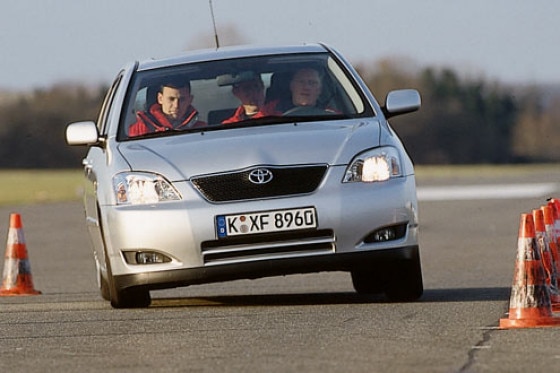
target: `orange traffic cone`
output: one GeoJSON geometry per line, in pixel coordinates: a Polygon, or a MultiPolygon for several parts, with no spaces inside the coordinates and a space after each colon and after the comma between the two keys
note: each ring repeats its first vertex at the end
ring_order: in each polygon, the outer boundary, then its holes
{"type": "Polygon", "coordinates": [[[3,283],[0,289],[0,296],[25,295],[32,295],[41,294],[41,292],[34,289],[29,261],[22,228],[21,216],[14,213],[10,215],[10,225],[8,233],[7,247],[6,251],[3,275],[3,283]]]}
{"type": "Polygon", "coordinates": [[[556,234],[555,227],[555,209],[550,202],[546,205],[542,206],[545,229],[548,240],[553,262],[553,266],[556,273],[557,285],[560,292],[560,281],[557,276],[560,276],[560,249],[558,245],[558,238],[556,234]]]}
{"type": "Polygon", "coordinates": [[[518,239],[518,248],[510,301],[508,318],[502,318],[499,325],[500,329],[543,327],[560,325],[560,318],[553,317],[551,305],[549,288],[546,284],[545,275],[539,251],[537,247],[533,214],[522,214],[520,223],[518,239]]]}
{"type": "Polygon", "coordinates": [[[554,226],[553,230],[557,245],[560,254],[560,201],[556,199],[550,199],[548,203],[548,207],[549,206],[552,208],[554,220],[554,226]]]}
{"type": "Polygon", "coordinates": [[[535,228],[535,236],[545,274],[545,282],[549,289],[553,312],[556,308],[560,308],[560,293],[557,286],[557,277],[556,266],[550,246],[550,242],[546,230],[543,208],[533,210],[533,216],[535,228]]]}

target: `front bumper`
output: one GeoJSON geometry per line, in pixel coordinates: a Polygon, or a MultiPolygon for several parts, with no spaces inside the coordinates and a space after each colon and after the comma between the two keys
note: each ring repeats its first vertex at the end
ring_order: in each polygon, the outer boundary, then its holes
{"type": "Polygon", "coordinates": [[[114,283],[117,289],[121,290],[133,287],[149,290],[154,290],[209,283],[245,279],[252,279],[293,274],[340,271],[373,270],[377,268],[389,266],[394,262],[405,260],[419,260],[419,249],[418,245],[409,246],[384,250],[332,254],[312,257],[278,259],[267,261],[259,261],[207,267],[169,270],[165,271],[139,273],[114,276],[114,283]]]}

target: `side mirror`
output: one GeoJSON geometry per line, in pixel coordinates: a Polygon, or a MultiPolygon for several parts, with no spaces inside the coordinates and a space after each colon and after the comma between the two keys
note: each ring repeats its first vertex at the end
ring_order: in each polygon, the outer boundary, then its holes
{"type": "Polygon", "coordinates": [[[398,115],[413,112],[419,109],[421,105],[421,99],[420,95],[418,91],[414,89],[405,89],[401,90],[396,90],[389,92],[386,99],[386,103],[383,109],[384,115],[388,118],[398,115]]]}
{"type": "Polygon", "coordinates": [[[100,143],[99,135],[96,124],[91,121],[84,121],[82,122],[77,122],[69,124],[66,129],[66,141],[68,145],[85,145],[89,146],[96,145],[100,143]]]}

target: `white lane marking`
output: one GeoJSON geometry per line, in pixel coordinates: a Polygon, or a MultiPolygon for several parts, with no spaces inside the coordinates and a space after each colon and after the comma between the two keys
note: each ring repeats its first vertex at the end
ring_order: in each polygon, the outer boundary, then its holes
{"type": "Polygon", "coordinates": [[[555,197],[551,195],[559,190],[559,183],[531,183],[529,184],[502,184],[480,185],[467,185],[437,186],[417,187],[417,193],[418,199],[424,201],[462,200],[502,199],[532,198],[545,197],[555,197]]]}

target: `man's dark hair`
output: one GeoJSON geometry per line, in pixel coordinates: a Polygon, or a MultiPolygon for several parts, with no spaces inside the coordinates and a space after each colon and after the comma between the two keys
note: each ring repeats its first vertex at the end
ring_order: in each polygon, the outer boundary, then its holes
{"type": "Polygon", "coordinates": [[[159,92],[162,93],[164,87],[172,88],[177,89],[187,88],[190,93],[191,87],[191,85],[189,80],[184,77],[174,77],[167,79],[163,80],[161,84],[160,85],[159,92]]]}

